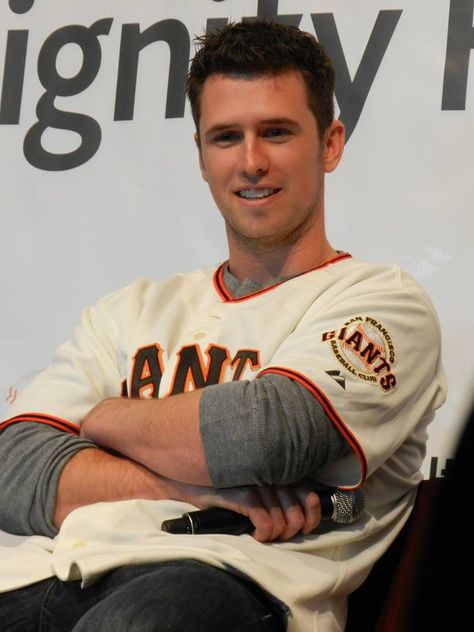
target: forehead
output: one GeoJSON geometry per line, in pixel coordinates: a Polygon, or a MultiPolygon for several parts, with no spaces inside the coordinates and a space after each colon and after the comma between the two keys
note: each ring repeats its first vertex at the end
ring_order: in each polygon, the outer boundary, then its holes
{"type": "Polygon", "coordinates": [[[300,73],[296,71],[289,71],[284,73],[275,75],[230,75],[214,74],[206,79],[201,95],[200,108],[200,132],[205,133],[210,127],[227,124],[232,125],[241,125],[252,124],[271,119],[289,118],[302,125],[317,125],[314,116],[309,107],[305,83],[300,73]]]}

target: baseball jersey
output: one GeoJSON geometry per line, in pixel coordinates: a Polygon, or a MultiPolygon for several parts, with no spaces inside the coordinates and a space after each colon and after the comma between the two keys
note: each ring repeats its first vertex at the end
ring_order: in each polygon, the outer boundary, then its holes
{"type": "Polygon", "coordinates": [[[398,532],[410,512],[424,454],[427,425],[445,398],[445,383],[440,358],[440,331],[434,309],[421,287],[395,265],[373,265],[342,254],[325,265],[244,297],[232,299],[223,282],[224,265],[176,275],[160,283],[142,280],[101,300],[95,307],[86,310],[73,338],[58,349],[51,367],[38,376],[11,407],[10,416],[0,427],[32,420],[75,434],[81,421],[93,406],[108,396],[161,397],[234,380],[252,380],[273,372],[298,381],[315,397],[351,447],[350,454],[320,467],[312,475],[319,484],[349,488],[365,484],[368,509],[357,523],[334,528],[322,527],[315,534],[294,537],[290,542],[261,544],[249,536],[179,536],[160,531],[161,522],[194,508],[182,502],[135,500],[94,504],[76,510],[67,517],[56,539],[34,536],[15,549],[0,548],[0,590],[9,590],[55,574],[62,580],[82,578],[85,585],[114,567],[132,563],[189,557],[244,573],[289,606],[289,630],[338,630],[344,627],[346,594],[355,589],[398,532]]]}

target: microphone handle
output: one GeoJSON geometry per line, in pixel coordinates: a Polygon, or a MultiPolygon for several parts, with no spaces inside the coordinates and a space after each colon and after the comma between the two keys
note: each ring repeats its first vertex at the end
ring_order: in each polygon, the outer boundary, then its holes
{"type": "MultiPolygon", "coordinates": [[[[185,513],[181,518],[173,519],[164,521],[161,526],[162,530],[174,534],[213,534],[218,533],[234,535],[239,535],[252,532],[255,528],[249,517],[228,509],[217,507],[207,509],[194,511],[185,513]]],[[[350,502],[349,515],[341,517],[338,513],[338,503],[343,503],[346,499],[353,499],[354,492],[338,492],[339,496],[332,490],[320,490],[318,493],[321,505],[321,521],[330,520],[341,523],[350,523],[358,518],[363,507],[363,502],[359,502],[360,506],[354,506],[350,502]]],[[[358,490],[358,494],[362,494],[362,490],[358,490]]]]}
{"type": "Polygon", "coordinates": [[[207,510],[198,510],[184,514],[192,524],[192,529],[191,533],[198,534],[212,534],[217,532],[232,535],[240,535],[246,533],[251,533],[255,528],[250,519],[246,516],[237,512],[223,508],[218,507],[214,507],[207,510]]]}
{"type": "Polygon", "coordinates": [[[164,521],[161,526],[161,530],[174,534],[214,534],[219,533],[233,535],[239,535],[252,532],[255,526],[247,516],[228,509],[217,507],[213,507],[208,509],[194,511],[185,513],[182,517],[164,521]]]}

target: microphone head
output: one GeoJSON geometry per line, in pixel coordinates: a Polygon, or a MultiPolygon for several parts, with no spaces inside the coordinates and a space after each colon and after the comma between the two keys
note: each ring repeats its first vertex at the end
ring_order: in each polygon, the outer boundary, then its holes
{"type": "Polygon", "coordinates": [[[344,524],[349,524],[359,519],[365,507],[365,492],[361,489],[354,490],[336,490],[331,495],[331,499],[333,503],[333,514],[331,518],[335,523],[344,524]]]}

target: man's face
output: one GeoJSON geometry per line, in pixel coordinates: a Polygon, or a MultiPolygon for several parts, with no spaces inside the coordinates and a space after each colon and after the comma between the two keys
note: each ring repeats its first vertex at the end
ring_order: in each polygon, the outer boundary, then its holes
{"type": "Polygon", "coordinates": [[[331,127],[320,141],[316,119],[308,106],[304,82],[299,73],[292,71],[274,76],[242,77],[211,75],[205,82],[201,97],[201,115],[199,129],[200,163],[203,177],[209,185],[213,197],[225,220],[230,244],[252,247],[269,247],[294,244],[307,235],[318,237],[323,230],[323,206],[324,173],[334,169],[342,152],[343,126],[335,121],[336,134],[342,143],[338,154],[334,149],[334,131],[331,127]]]}

